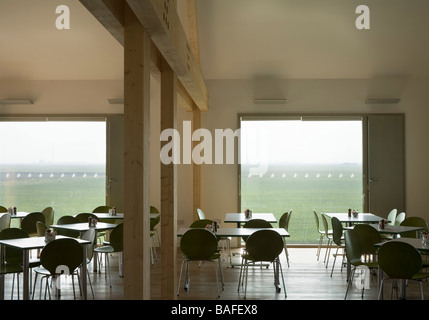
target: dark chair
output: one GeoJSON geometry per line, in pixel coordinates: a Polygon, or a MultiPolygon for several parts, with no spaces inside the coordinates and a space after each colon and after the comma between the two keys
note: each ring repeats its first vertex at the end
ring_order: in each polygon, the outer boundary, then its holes
{"type": "MultiPolygon", "coordinates": [[[[81,265],[83,258],[83,250],[81,244],[74,239],[66,238],[54,240],[46,244],[41,253],[40,260],[42,267],[33,269],[36,272],[35,283],[36,284],[38,274],[42,275],[46,279],[45,292],[45,299],[47,291],[49,294],[49,298],[51,298],[48,282],[48,279],[52,276],[55,281],[62,275],[72,275],[72,282],[74,298],[75,300],[76,298],[74,283],[74,275],[76,275],[75,270],[81,265]]],[[[41,278],[40,291],[40,295],[41,297],[42,282],[41,278]]],[[[33,293],[33,299],[34,297],[35,285],[34,284],[33,293]]]]}
{"type": "MultiPolygon", "coordinates": [[[[351,274],[347,287],[345,297],[346,300],[349,289],[352,285],[356,269],[359,267],[364,267],[369,269],[367,270],[374,269],[378,269],[378,262],[368,262],[362,261],[362,255],[364,254],[362,240],[359,234],[355,229],[345,231],[344,235],[345,239],[345,246],[346,256],[348,260],[352,267],[351,274]]],[[[362,290],[362,296],[363,298],[365,288],[363,285],[362,290]]]]}
{"type": "MultiPolygon", "coordinates": [[[[429,278],[429,273],[421,272],[422,264],[422,258],[420,253],[411,245],[407,243],[399,241],[388,241],[381,246],[378,251],[378,259],[381,270],[383,270],[383,276],[379,291],[379,299],[381,298],[381,294],[383,291],[384,282],[386,279],[406,281],[407,280],[411,280],[418,281],[420,285],[421,295],[421,299],[424,300],[422,284],[422,280],[429,278]]],[[[391,297],[392,299],[393,285],[394,280],[392,282],[392,288],[391,297]]],[[[402,298],[405,298],[405,294],[403,291],[402,298]]]]}
{"type": "MultiPolygon", "coordinates": [[[[60,225],[71,224],[80,223],[79,220],[72,216],[63,216],[58,219],[57,224],[60,225]]],[[[59,229],[55,231],[58,235],[62,235],[70,237],[77,238],[80,236],[80,232],[79,231],[65,230],[59,229]]]]}
{"type": "MultiPolygon", "coordinates": [[[[151,249],[151,258],[152,264],[154,264],[154,260],[157,260],[157,256],[156,251],[154,247],[154,242],[155,234],[157,237],[158,243],[160,246],[160,240],[158,231],[155,227],[159,224],[160,220],[160,215],[158,215],[158,216],[154,218],[150,218],[150,229],[151,249]]],[[[156,207],[152,206],[150,206],[150,213],[159,213],[159,211],[156,207]]]]}
{"type": "Polygon", "coordinates": [[[91,213],[80,213],[75,216],[75,217],[78,221],[82,223],[85,222],[89,222],[89,218],[97,219],[98,221],[98,217],[95,214],[91,213]]]}
{"type": "Polygon", "coordinates": [[[36,227],[36,222],[39,221],[45,224],[45,217],[42,212],[32,212],[27,215],[22,219],[21,224],[21,229],[29,235],[30,237],[34,236],[38,236],[37,230],[36,227]]]}
{"type": "Polygon", "coordinates": [[[212,225],[213,221],[214,220],[206,219],[198,219],[200,220],[195,220],[190,226],[190,228],[204,228],[208,225],[212,225]]]}
{"type": "Polygon", "coordinates": [[[256,231],[249,236],[246,242],[246,251],[242,256],[242,267],[240,272],[238,289],[239,291],[242,275],[245,280],[245,289],[244,298],[246,298],[247,290],[248,269],[249,263],[262,262],[266,262],[273,263],[274,276],[275,280],[274,282],[278,292],[280,292],[279,280],[279,276],[281,273],[285,296],[286,298],[286,289],[281,265],[279,256],[283,250],[284,246],[283,240],[279,233],[273,230],[265,229],[267,230],[260,230],[256,231]]]}
{"type": "Polygon", "coordinates": [[[332,227],[333,233],[333,242],[335,243],[336,247],[336,251],[333,255],[334,259],[331,272],[331,277],[332,277],[337,257],[340,256],[342,257],[341,269],[341,271],[344,263],[345,254],[344,252],[345,247],[344,242],[344,232],[343,227],[341,223],[338,218],[334,217],[331,220],[332,227]],[[342,253],[338,253],[339,249],[343,251],[342,253]]]}
{"type": "MultiPolygon", "coordinates": [[[[406,217],[400,224],[401,226],[405,226],[422,227],[424,228],[423,232],[428,232],[428,226],[425,219],[424,219],[420,217],[406,217]]],[[[409,232],[401,234],[401,237],[413,238],[417,238],[419,233],[414,231],[413,232],[409,232]]]]}
{"type": "MultiPolygon", "coordinates": [[[[280,228],[284,228],[288,233],[289,231],[289,225],[292,213],[292,210],[286,212],[280,217],[279,222],[279,226],[280,228]]],[[[289,255],[288,253],[286,240],[287,239],[283,238],[284,242],[284,247],[287,261],[288,267],[290,267],[289,260],[289,255]]]]}
{"type": "MultiPolygon", "coordinates": [[[[111,231],[109,245],[102,245],[104,246],[94,248],[94,253],[99,254],[104,254],[105,260],[105,269],[107,269],[105,272],[107,278],[107,272],[109,275],[109,279],[110,287],[112,286],[111,281],[110,269],[109,254],[116,252],[120,253],[122,256],[123,248],[123,223],[119,224],[111,231]]],[[[119,259],[121,265],[122,258],[119,259]]]]}
{"type": "MultiPolygon", "coordinates": [[[[18,274],[23,272],[22,261],[23,263],[23,251],[6,245],[4,256],[5,260],[5,264],[0,264],[0,275],[10,274],[14,274],[12,285],[11,299],[13,297],[15,277],[15,274],[17,274],[18,300],[19,298],[19,278],[18,274]]],[[[29,238],[27,233],[21,229],[17,228],[7,228],[0,231],[0,240],[17,239],[25,238],[29,238]]],[[[39,259],[30,260],[29,268],[33,268],[41,264],[39,259]]]]}
{"type": "Polygon", "coordinates": [[[0,206],[0,213],[8,212],[8,209],[5,207],[4,206],[0,206]]]}
{"type": "MultiPolygon", "coordinates": [[[[224,284],[222,266],[219,252],[218,251],[218,240],[214,234],[208,230],[199,228],[194,228],[185,232],[181,238],[180,244],[180,248],[184,256],[184,261],[183,259],[178,283],[177,296],[180,292],[180,287],[184,264],[186,264],[186,271],[184,283],[184,288],[186,292],[189,288],[189,262],[194,261],[202,262],[203,261],[213,262],[218,261],[222,285],[222,291],[224,284]]],[[[215,264],[215,269],[218,291],[218,298],[220,295],[218,280],[218,274],[215,264]]]]}

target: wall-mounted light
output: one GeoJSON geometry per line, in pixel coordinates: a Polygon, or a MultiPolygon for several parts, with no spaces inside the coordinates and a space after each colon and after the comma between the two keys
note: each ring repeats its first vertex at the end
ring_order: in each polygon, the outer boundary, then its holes
{"type": "Polygon", "coordinates": [[[287,100],[288,99],[254,99],[254,103],[257,104],[285,104],[287,100]]]}
{"type": "Polygon", "coordinates": [[[400,99],[396,98],[390,98],[376,99],[372,99],[368,98],[370,99],[366,99],[365,103],[368,104],[395,104],[400,102],[400,99]]]}
{"type": "Polygon", "coordinates": [[[18,99],[2,99],[1,101],[0,99],[0,104],[3,105],[30,105],[34,103],[30,100],[18,99]]]}
{"type": "Polygon", "coordinates": [[[109,104],[124,104],[124,99],[108,99],[109,104]]]}

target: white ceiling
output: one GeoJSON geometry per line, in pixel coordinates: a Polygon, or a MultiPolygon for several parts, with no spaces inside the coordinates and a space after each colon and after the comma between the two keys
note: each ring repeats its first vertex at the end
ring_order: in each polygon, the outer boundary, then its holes
{"type": "MultiPolygon", "coordinates": [[[[197,9],[201,67],[204,79],[234,79],[263,77],[272,77],[286,79],[328,79],[386,77],[429,77],[429,0],[201,0],[197,0],[197,9]],[[366,4],[370,9],[370,30],[358,30],[354,24],[358,16],[355,12],[356,6],[366,4]]],[[[77,0],[0,0],[0,79],[76,80],[81,79],[121,79],[123,75],[123,48],[77,0]],[[55,26],[56,15],[55,8],[59,5],[68,5],[71,11],[71,30],[57,30],[55,26]]]]}

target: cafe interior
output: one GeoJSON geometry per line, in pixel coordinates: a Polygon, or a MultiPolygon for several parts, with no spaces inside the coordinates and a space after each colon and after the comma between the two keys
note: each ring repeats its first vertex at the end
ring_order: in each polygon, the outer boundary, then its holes
{"type": "MultiPolygon", "coordinates": [[[[47,240],[46,231],[28,238],[44,238],[28,250],[0,236],[2,250],[21,248],[18,283],[7,271],[1,274],[3,299],[188,300],[329,300],[428,299],[426,234],[429,214],[426,210],[429,174],[427,139],[429,135],[429,37],[429,2],[418,0],[361,1],[321,0],[1,0],[0,5],[0,123],[63,121],[101,121],[106,123],[106,195],[101,212],[91,211],[99,222],[91,226],[86,217],[81,222],[78,264],[81,288],[72,284],[72,272],[55,294],[49,278],[56,273],[40,263],[33,271],[32,258],[42,258],[47,246],[65,236],[57,222],[44,223],[59,239],[47,240]],[[310,195],[312,208],[301,209],[302,202],[276,193],[279,207],[259,206],[261,188],[245,195],[244,182],[271,170],[260,165],[263,151],[248,161],[260,166],[247,173],[239,143],[239,130],[247,148],[298,137],[298,133],[276,137],[244,131],[245,126],[266,121],[318,122],[324,124],[359,122],[359,180],[358,205],[342,204],[339,192],[326,201],[306,187],[301,192],[310,195]],[[356,230],[370,226],[376,240],[367,245],[356,230]],[[94,263],[84,263],[87,252],[95,253],[94,263]],[[316,234],[304,241],[296,235],[307,232],[316,234]],[[227,136],[218,148],[219,130],[227,136]],[[298,223],[305,215],[311,220],[308,224],[298,223]],[[85,238],[91,228],[95,242],[85,238]],[[259,221],[261,225],[248,226],[251,220],[259,221]]],[[[307,150],[311,158],[324,159],[330,151],[314,151],[304,143],[298,150],[307,150]]],[[[75,215],[80,212],[59,212],[49,203],[41,207],[26,209],[27,213],[52,207],[56,215],[75,215]]],[[[13,203],[0,203],[14,221],[13,203]]],[[[277,154],[292,159],[293,153],[278,146],[277,154]]],[[[326,128],[312,133],[314,139],[323,137],[326,128]]],[[[335,133],[335,137],[343,136],[350,126],[335,133]]],[[[2,185],[1,194],[14,193],[2,185]]],[[[10,129],[0,140],[14,134],[10,129]]],[[[349,153],[345,146],[339,153],[349,153]]],[[[2,264],[8,264],[3,253],[2,264]]]]}

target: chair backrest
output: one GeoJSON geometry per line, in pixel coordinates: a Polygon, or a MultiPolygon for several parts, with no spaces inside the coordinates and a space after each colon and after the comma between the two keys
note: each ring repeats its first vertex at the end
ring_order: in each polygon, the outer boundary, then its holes
{"type": "Polygon", "coordinates": [[[246,250],[253,259],[257,261],[268,261],[272,262],[279,256],[282,251],[284,247],[284,243],[282,238],[279,233],[273,230],[267,229],[256,231],[249,236],[246,242],[246,250]]]}
{"type": "Polygon", "coordinates": [[[329,231],[329,227],[328,222],[326,217],[322,212],[321,216],[322,222],[324,229],[325,235],[328,235],[329,231]]]}
{"type": "Polygon", "coordinates": [[[7,228],[10,228],[11,216],[9,213],[3,213],[0,217],[0,231],[7,228]]]}
{"type": "Polygon", "coordinates": [[[21,229],[25,231],[29,236],[35,236],[37,235],[36,222],[39,221],[45,224],[45,217],[42,212],[34,212],[30,213],[22,219],[21,224],[21,229]]]}
{"type": "Polygon", "coordinates": [[[8,212],[8,209],[6,207],[2,206],[0,206],[0,213],[7,212],[8,212]]]}
{"type": "Polygon", "coordinates": [[[99,206],[95,208],[92,212],[95,213],[109,213],[109,209],[112,209],[112,207],[104,205],[105,206],[99,206]]]}
{"type": "Polygon", "coordinates": [[[213,220],[207,219],[202,219],[198,220],[195,220],[190,226],[190,228],[204,228],[209,224],[210,226],[213,222],[213,220]]]}
{"type": "Polygon", "coordinates": [[[410,279],[415,274],[419,272],[422,266],[422,261],[421,254],[411,245],[407,243],[399,241],[388,241],[381,246],[378,251],[378,258],[379,266],[389,277],[397,279],[410,279]]]}
{"type": "Polygon", "coordinates": [[[361,258],[363,250],[362,249],[362,241],[359,234],[356,230],[352,229],[350,230],[346,230],[344,234],[345,242],[345,246],[346,256],[348,260],[351,264],[356,266],[361,264],[361,258]]]}
{"type": "Polygon", "coordinates": [[[197,214],[199,219],[205,219],[205,215],[203,211],[199,208],[195,209],[197,210],[197,214]]]}
{"type": "MultiPolygon", "coordinates": [[[[6,263],[11,264],[22,264],[23,255],[23,251],[20,249],[14,248],[6,245],[5,250],[5,259],[6,263]]],[[[17,228],[7,228],[0,231],[0,240],[15,239],[24,238],[28,238],[29,236],[26,232],[21,229],[17,228]]]]}
{"type": "Polygon", "coordinates": [[[342,244],[343,231],[343,227],[341,223],[338,218],[334,217],[331,219],[333,234],[333,240],[336,245],[341,246],[342,244]]]}
{"type": "Polygon", "coordinates": [[[397,214],[397,209],[392,209],[389,213],[387,217],[388,223],[390,225],[395,225],[395,222],[397,214]]]}
{"type": "Polygon", "coordinates": [[[279,226],[280,228],[284,228],[287,232],[288,231],[290,219],[292,214],[292,210],[288,211],[290,212],[286,212],[280,217],[279,222],[279,226]]]}
{"type": "Polygon", "coordinates": [[[45,224],[39,221],[37,221],[36,224],[37,233],[39,237],[44,236],[45,236],[45,233],[48,228],[45,224]]]}
{"type": "Polygon", "coordinates": [[[362,253],[365,254],[374,254],[377,252],[377,248],[375,248],[374,244],[382,242],[382,239],[380,233],[373,227],[367,224],[357,224],[354,228],[354,229],[359,235],[361,239],[362,247],[362,253]]]}
{"type": "Polygon", "coordinates": [[[115,252],[119,252],[123,251],[123,223],[120,223],[112,230],[110,236],[109,235],[110,244],[114,249],[115,252]]]}
{"type": "Polygon", "coordinates": [[[84,223],[82,222],[87,222],[89,221],[89,217],[96,219],[98,219],[98,218],[95,214],[91,213],[80,213],[75,216],[75,217],[79,222],[84,223]]]}
{"type": "MultiPolygon", "coordinates": [[[[271,223],[267,222],[266,220],[260,219],[252,219],[248,221],[242,226],[245,228],[272,228],[272,227],[271,223]]],[[[248,236],[244,236],[242,237],[243,241],[247,242],[248,236]]]]}
{"type": "Polygon", "coordinates": [[[196,228],[187,230],[181,238],[180,245],[180,249],[187,259],[199,261],[208,260],[217,252],[218,245],[218,241],[215,235],[211,232],[205,229],[196,228]]]}
{"type": "MultiPolygon", "coordinates": [[[[400,225],[403,226],[407,226],[422,227],[425,229],[422,231],[428,232],[428,226],[425,220],[426,219],[424,219],[420,217],[408,217],[403,220],[400,225]]],[[[403,233],[402,232],[401,237],[415,238],[417,237],[417,233],[414,231],[412,232],[403,233]]]]}
{"type": "Polygon", "coordinates": [[[40,255],[40,259],[41,265],[45,268],[52,274],[60,274],[63,272],[67,274],[72,274],[75,269],[82,263],[83,252],[81,244],[74,239],[66,238],[57,239],[48,243],[42,250],[40,255]],[[69,268],[64,271],[64,267],[69,268]]]}
{"type": "Polygon", "coordinates": [[[314,219],[315,217],[316,226],[319,231],[321,230],[320,227],[320,223],[319,218],[317,213],[313,208],[314,219]]]}
{"type": "Polygon", "coordinates": [[[87,257],[87,263],[89,263],[92,259],[94,250],[94,246],[96,245],[97,234],[94,228],[91,228],[85,232],[82,236],[81,239],[90,241],[91,243],[92,244],[86,245],[87,251],[86,249],[87,257]]]}
{"type": "Polygon", "coordinates": [[[150,213],[159,213],[159,211],[156,207],[152,206],[150,206],[150,213]]]}
{"type": "MultiPolygon", "coordinates": [[[[58,219],[57,224],[60,225],[69,224],[80,223],[80,221],[76,218],[72,216],[66,215],[67,216],[63,216],[58,219]]],[[[61,230],[59,229],[56,231],[58,235],[62,235],[76,238],[79,237],[80,233],[77,231],[65,230],[61,230]]]]}
{"type": "Polygon", "coordinates": [[[45,217],[45,225],[48,226],[52,225],[54,220],[54,211],[53,207],[45,207],[47,208],[43,209],[42,213],[45,217]]]}
{"type": "Polygon", "coordinates": [[[395,221],[395,225],[399,225],[403,222],[406,217],[406,213],[404,212],[399,213],[396,217],[395,221]]]}

